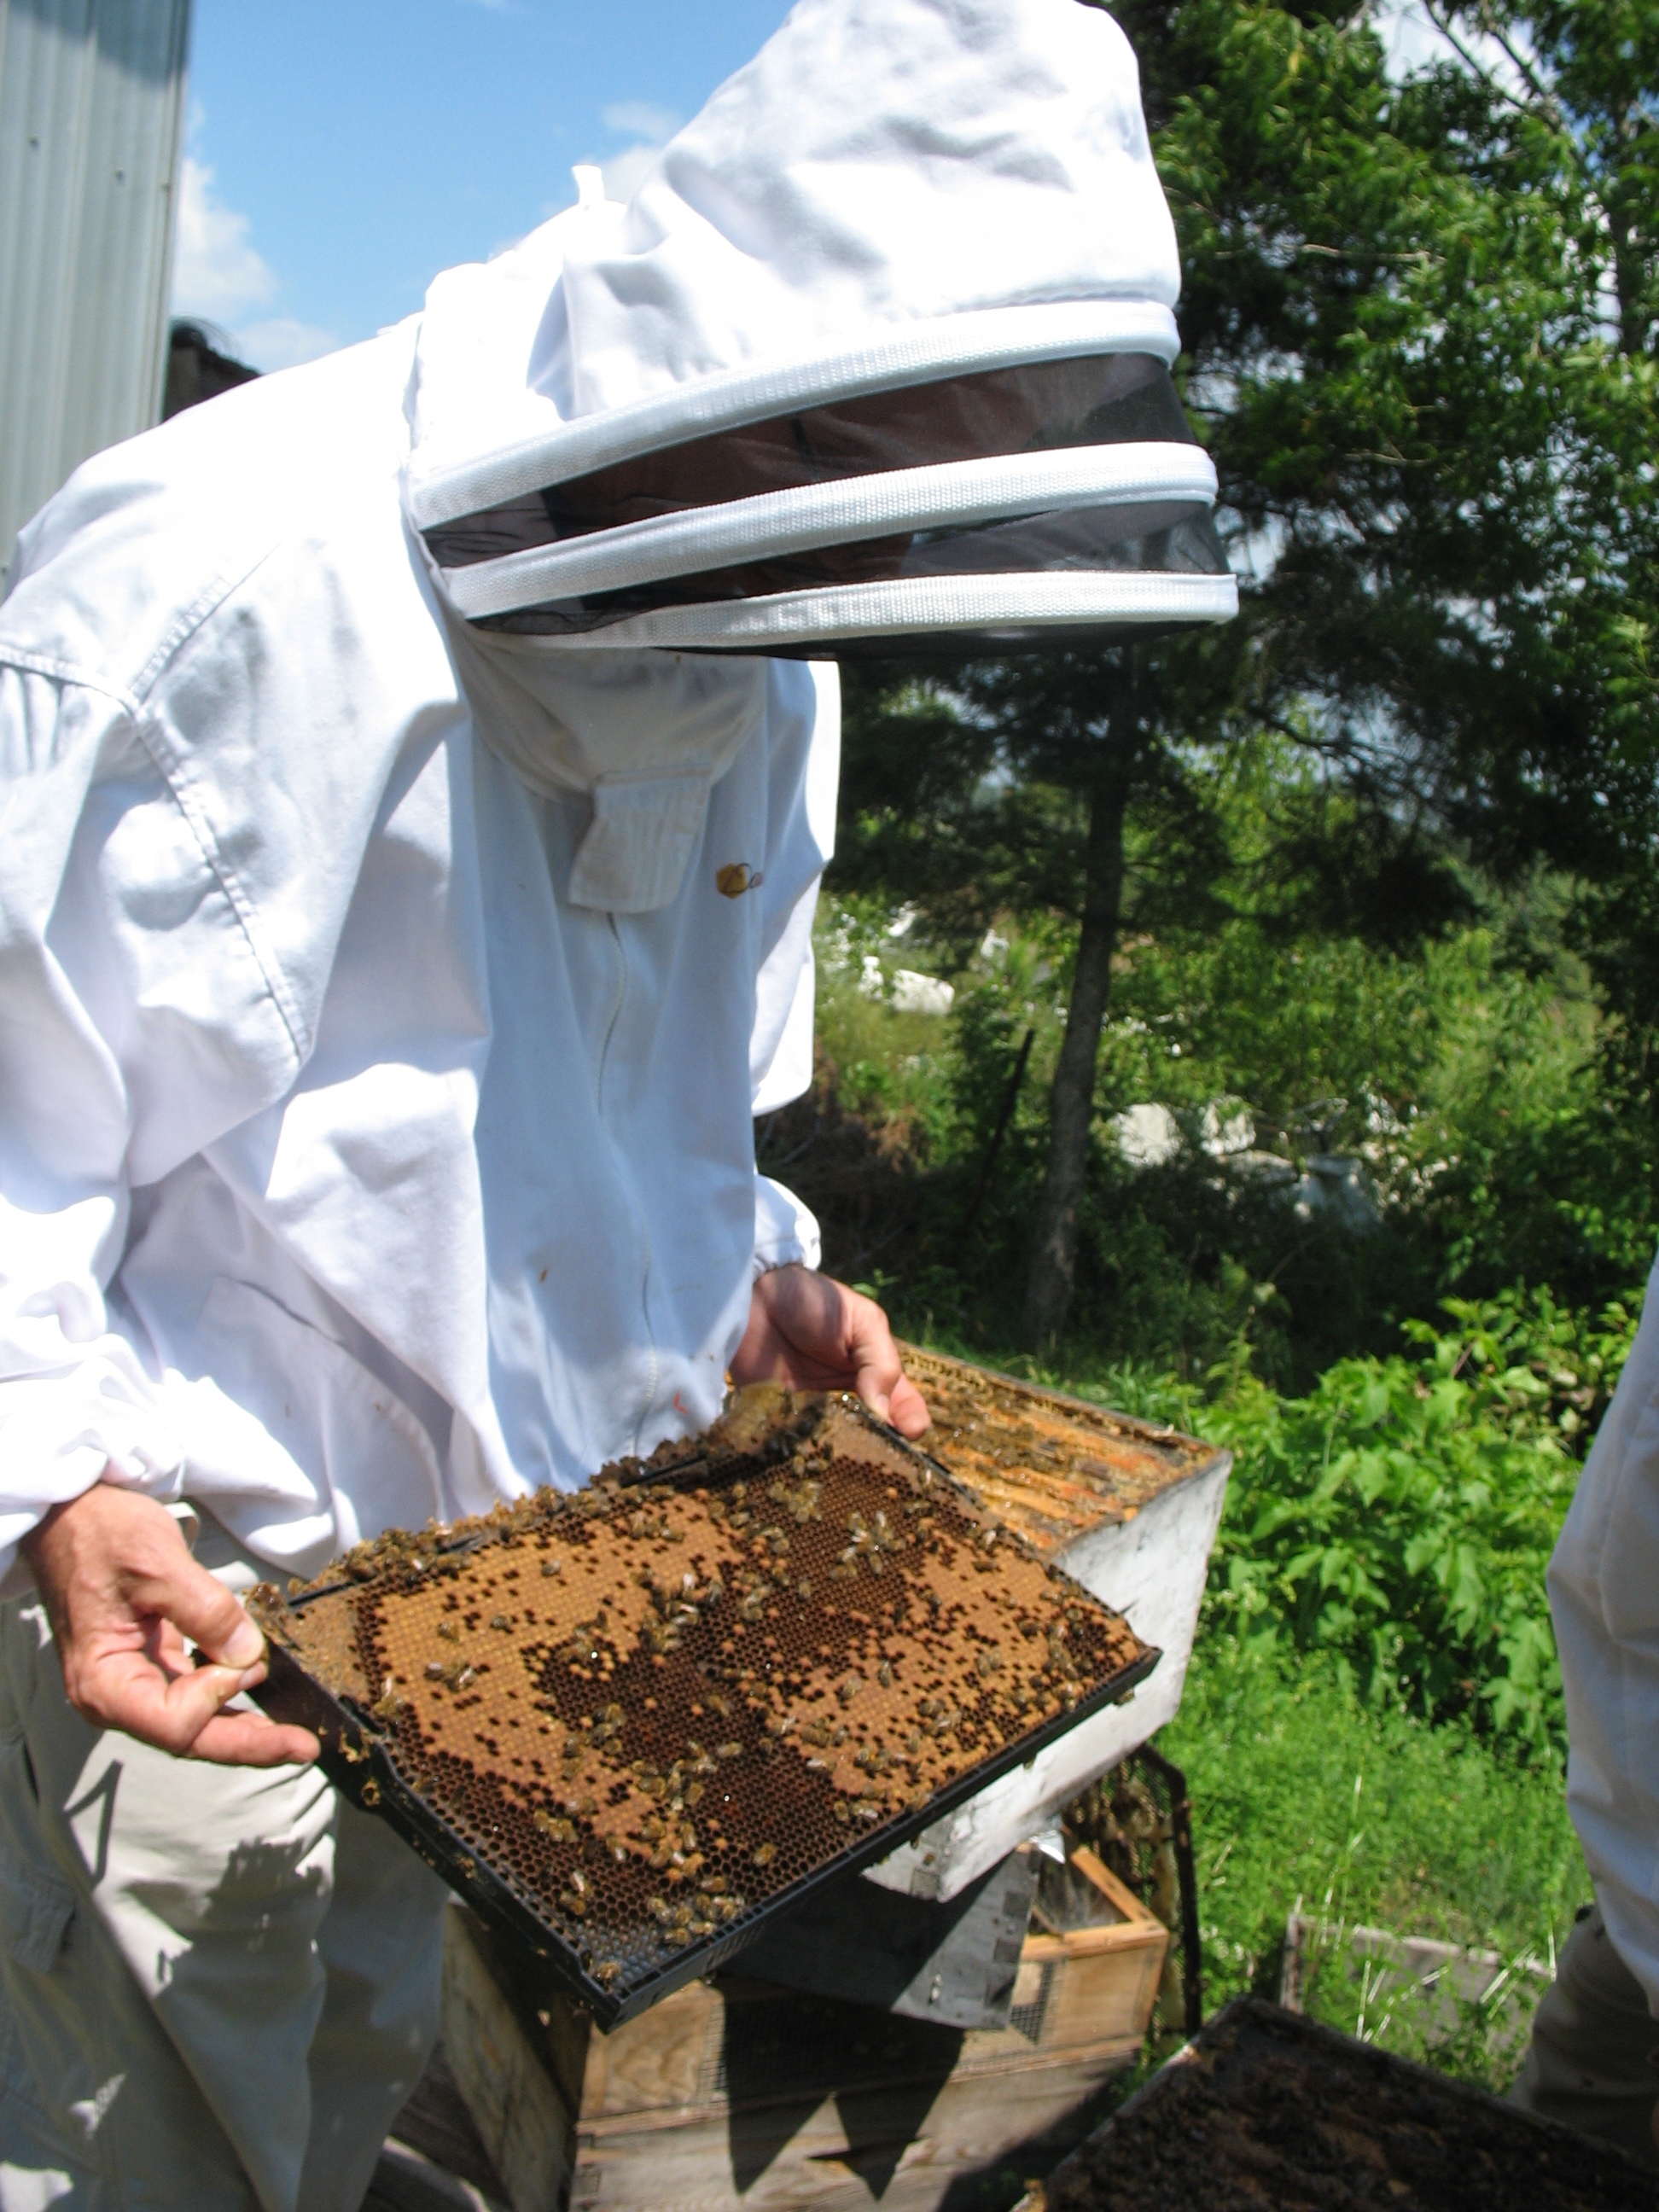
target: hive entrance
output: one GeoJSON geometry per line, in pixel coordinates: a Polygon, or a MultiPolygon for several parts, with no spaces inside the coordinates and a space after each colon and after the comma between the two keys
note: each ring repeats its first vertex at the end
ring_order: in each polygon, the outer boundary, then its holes
{"type": "MultiPolygon", "coordinates": [[[[573,1498],[546,1493],[444,1538],[392,1536],[352,1554],[325,1586],[262,1608],[272,1639],[343,1716],[325,1754],[352,1794],[404,1826],[476,1905],[500,1905],[612,2018],[714,1962],[805,1884],[878,1856],[1145,1671],[1152,1660],[1121,1619],[1049,1568],[929,1462],[842,1400],[799,1401],[778,1392],[653,1470],[611,1469],[573,1498]]],[[[267,1704],[297,1711],[294,1682],[275,1667],[267,1704]]]]}

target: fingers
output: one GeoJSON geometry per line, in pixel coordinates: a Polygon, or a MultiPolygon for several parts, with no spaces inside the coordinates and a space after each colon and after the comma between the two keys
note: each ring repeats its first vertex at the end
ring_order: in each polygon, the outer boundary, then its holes
{"type": "Polygon", "coordinates": [[[842,1299],[847,1353],[854,1370],[856,1392],[878,1416],[910,1439],[922,1436],[932,1422],[921,1393],[905,1374],[885,1311],[873,1300],[839,1285],[831,1285],[842,1299]]]}
{"type": "Polygon", "coordinates": [[[305,1729],[276,1723],[261,1713],[223,1712],[207,1722],[190,1747],[190,1756],[210,1763],[259,1767],[307,1765],[316,1760],[320,1748],[318,1739],[305,1729]]]}
{"type": "Polygon", "coordinates": [[[279,1728],[260,1714],[222,1711],[238,1693],[264,1680],[264,1638],[237,1599],[191,1558],[175,1522],[155,1501],[106,1481],[52,1510],[25,1547],[40,1589],[48,1606],[69,1701],[95,1726],[121,1730],[168,1753],[261,1765],[305,1762],[317,1756],[316,1741],[305,1730],[279,1728]],[[192,1664],[185,1638],[196,1644],[207,1663],[192,1664]]]}
{"type": "Polygon", "coordinates": [[[169,1669],[145,1649],[99,1650],[70,1649],[64,1654],[65,1689],[76,1710],[99,1727],[117,1729],[175,1756],[259,1766],[309,1764],[318,1756],[318,1740],[304,1729],[276,1724],[259,1712],[225,1712],[222,1709],[232,1698],[264,1679],[264,1664],[245,1668],[216,1664],[169,1669]]]}
{"type": "Polygon", "coordinates": [[[118,1729],[175,1755],[187,1754],[204,1729],[231,1698],[261,1677],[261,1671],[214,1665],[172,1670],[161,1665],[149,1650],[96,1638],[79,1640],[62,1652],[66,1692],[82,1715],[102,1728],[118,1729]]]}
{"type": "Polygon", "coordinates": [[[177,1756],[264,1767],[308,1764],[318,1756],[318,1740],[304,1729],[275,1723],[262,1713],[222,1711],[232,1698],[264,1679],[264,1665],[241,1668],[211,1663],[167,1674],[142,1651],[111,1652],[77,1667],[70,1699],[88,1718],[177,1756]]]}
{"type": "Polygon", "coordinates": [[[931,1424],[921,1395],[904,1375],[886,1315],[875,1301],[818,1273],[797,1265],[769,1271],[755,1285],[748,1328],[731,1362],[731,1373],[738,1383],[775,1377],[800,1389],[834,1389],[852,1386],[873,1413],[909,1438],[921,1436],[931,1424]]]}

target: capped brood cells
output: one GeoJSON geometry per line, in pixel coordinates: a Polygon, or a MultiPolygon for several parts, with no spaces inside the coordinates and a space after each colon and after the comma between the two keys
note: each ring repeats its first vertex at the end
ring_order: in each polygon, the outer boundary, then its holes
{"type": "Polygon", "coordinates": [[[965,1782],[1020,1756],[1077,1711],[1121,1689],[1152,1660],[1119,1618],[1050,1569],[927,1462],[845,1401],[799,1401],[773,1393],[765,1420],[750,1405],[703,1446],[663,1455],[655,1469],[615,1468],[570,1498],[546,1493],[440,1538],[398,1534],[350,1554],[314,1592],[263,1607],[273,1638],[313,1680],[364,1723],[364,1741],[331,1753],[343,1770],[373,1752],[388,1818],[412,1799],[428,1857],[465,1863],[474,1903],[485,1870],[592,1986],[622,1995],[649,1986],[691,1954],[726,1948],[775,1903],[826,1871],[861,1862],[935,1814],[965,1782]]]}

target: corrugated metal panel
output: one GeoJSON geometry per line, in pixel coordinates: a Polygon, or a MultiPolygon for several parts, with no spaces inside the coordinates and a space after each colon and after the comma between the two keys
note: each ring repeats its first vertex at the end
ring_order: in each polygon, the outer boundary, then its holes
{"type": "Polygon", "coordinates": [[[17,531],[84,458],[159,419],[190,0],[0,0],[0,558],[9,563],[17,531]]]}

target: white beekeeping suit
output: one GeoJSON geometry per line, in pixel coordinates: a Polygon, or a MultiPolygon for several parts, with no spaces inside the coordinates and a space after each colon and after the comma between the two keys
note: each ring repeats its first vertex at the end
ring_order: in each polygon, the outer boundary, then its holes
{"type": "MultiPolygon", "coordinates": [[[[1176,260],[1126,42],[1109,17],[1066,0],[811,0],[667,149],[627,209],[583,198],[508,255],[439,278],[422,314],[363,346],[232,394],[88,464],[22,536],[0,648],[0,1565],[46,1510],[103,1479],[207,1509],[226,1572],[311,1571],[359,1538],[585,1476],[713,1417],[758,1269],[817,1257],[811,1216],[754,1170],[751,1115],[798,1094],[811,1075],[812,902],[832,840],[838,716],[834,653],[1105,636],[1231,613],[1235,596],[1208,520],[1215,478],[1172,396],[1176,260]]],[[[121,2175],[162,2172],[192,2208],[351,2206],[430,2034],[434,1894],[422,1870],[307,1772],[253,1775],[179,1765],[68,1713],[39,1607],[6,1607],[0,1681],[1,2205],[126,2203],[121,2175]]]]}
{"type": "Polygon", "coordinates": [[[1568,1724],[1567,1803],[1596,1888],[1594,1909],[1579,1916],[1534,2021],[1530,2047],[1510,2096],[1526,2107],[1617,2144],[1651,2170],[1659,2167],[1659,1269],[1650,1275],[1638,1335],[1586,1463],[1549,1568],[1548,1589],[1561,1665],[1568,1724]]]}

